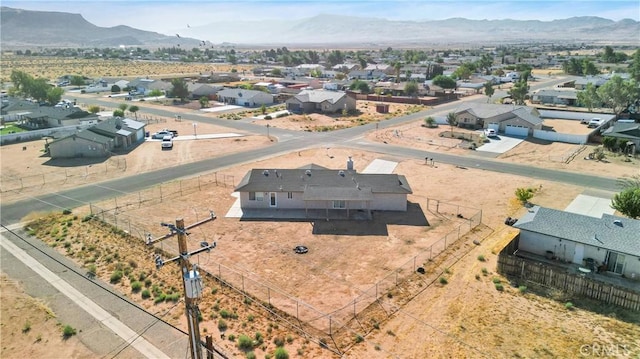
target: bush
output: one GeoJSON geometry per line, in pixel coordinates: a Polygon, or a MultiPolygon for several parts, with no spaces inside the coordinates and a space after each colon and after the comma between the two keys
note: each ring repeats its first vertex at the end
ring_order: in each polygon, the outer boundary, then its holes
{"type": "Polygon", "coordinates": [[[500,283],[495,283],[495,286],[496,290],[501,291],[501,292],[504,291],[504,286],[500,283]]]}
{"type": "Polygon", "coordinates": [[[496,284],[500,284],[501,283],[501,279],[498,277],[493,277],[492,280],[492,282],[496,284]]]}
{"type": "Polygon", "coordinates": [[[131,288],[133,293],[134,292],[136,293],[140,291],[142,287],[142,283],[138,281],[135,281],[131,283],[131,288]]]}
{"type": "Polygon", "coordinates": [[[274,353],[274,358],[277,359],[289,359],[289,355],[287,351],[282,347],[277,347],[274,353]]]}
{"type": "Polygon", "coordinates": [[[488,270],[486,268],[482,268],[481,271],[484,276],[487,276],[488,274],[488,270]]]}
{"type": "Polygon", "coordinates": [[[485,262],[486,260],[484,256],[482,255],[478,255],[477,259],[482,262],[485,262]]]}
{"type": "Polygon", "coordinates": [[[69,325],[65,325],[63,328],[63,337],[66,339],[72,336],[77,334],[77,330],[69,325]]]}
{"type": "Polygon", "coordinates": [[[572,302],[566,302],[565,304],[565,308],[568,310],[573,310],[574,308],[574,306],[572,302]]]}
{"type": "Polygon", "coordinates": [[[64,209],[62,213],[64,214],[62,215],[68,215],[72,213],[71,209],[64,209]]]}
{"type": "Polygon", "coordinates": [[[249,337],[248,336],[243,334],[239,336],[237,345],[239,349],[244,350],[249,350],[253,349],[253,340],[249,337]]]}
{"type": "Polygon", "coordinates": [[[110,282],[113,284],[119,283],[123,276],[123,272],[120,270],[115,270],[110,277],[110,282]]]}
{"type": "Polygon", "coordinates": [[[446,285],[448,282],[446,278],[444,277],[440,277],[439,279],[439,283],[443,285],[446,285]]]}
{"type": "Polygon", "coordinates": [[[226,322],[222,319],[221,318],[218,322],[218,329],[221,331],[223,331],[227,330],[228,326],[226,322]]]}
{"type": "Polygon", "coordinates": [[[141,297],[144,299],[150,298],[151,296],[150,290],[146,289],[141,292],[141,297]]]}
{"type": "Polygon", "coordinates": [[[166,299],[166,294],[164,293],[160,293],[159,295],[154,298],[154,304],[157,304],[165,301],[166,299]]]}
{"type": "Polygon", "coordinates": [[[30,331],[31,329],[31,323],[27,320],[24,325],[22,331],[22,333],[26,333],[30,331]]]}
{"type": "Polygon", "coordinates": [[[246,359],[256,359],[256,354],[252,351],[250,351],[246,353],[246,359]]]}
{"type": "Polygon", "coordinates": [[[519,292],[523,294],[526,293],[527,289],[527,287],[523,285],[524,286],[519,286],[519,292]]]}
{"type": "Polygon", "coordinates": [[[273,343],[277,346],[275,347],[283,347],[284,345],[284,339],[282,337],[277,336],[273,339],[273,343]]]}
{"type": "Polygon", "coordinates": [[[364,341],[364,337],[363,337],[360,335],[356,335],[355,341],[357,342],[355,343],[360,343],[364,341]]]}

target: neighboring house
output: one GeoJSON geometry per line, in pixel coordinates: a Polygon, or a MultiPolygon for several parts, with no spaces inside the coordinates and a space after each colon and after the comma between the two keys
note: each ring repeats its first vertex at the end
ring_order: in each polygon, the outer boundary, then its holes
{"type": "Polygon", "coordinates": [[[222,86],[203,83],[188,83],[187,87],[189,92],[192,99],[199,99],[205,97],[211,99],[218,92],[225,88],[222,86]]]}
{"type": "Polygon", "coordinates": [[[558,105],[575,106],[577,102],[577,91],[573,89],[565,89],[561,90],[557,89],[541,89],[536,91],[532,94],[531,101],[532,103],[541,104],[549,104],[558,105]]]}
{"type": "Polygon", "coordinates": [[[372,71],[375,73],[381,72],[382,73],[390,75],[395,73],[395,68],[392,66],[388,64],[369,64],[362,70],[367,71],[372,71]]]}
{"type": "Polygon", "coordinates": [[[87,130],[113,139],[114,143],[113,147],[116,149],[128,149],[144,141],[145,135],[145,124],[131,119],[117,117],[106,120],[100,122],[87,130]]]}
{"type": "Polygon", "coordinates": [[[218,101],[227,104],[250,107],[254,107],[264,105],[270,105],[274,102],[273,95],[262,91],[239,89],[225,89],[217,92],[218,101]]]}
{"type": "Polygon", "coordinates": [[[21,115],[21,118],[23,125],[31,129],[38,129],[56,127],[60,127],[78,125],[83,121],[98,120],[98,116],[84,111],[77,107],[72,106],[62,107],[41,106],[32,110],[28,113],[21,115]]]}
{"type": "Polygon", "coordinates": [[[613,137],[618,139],[622,139],[633,143],[635,147],[635,152],[640,152],[640,123],[626,123],[616,122],[614,125],[603,132],[603,136],[608,137],[613,137]]]}
{"type": "Polygon", "coordinates": [[[388,74],[380,70],[353,70],[355,71],[350,71],[348,74],[348,78],[353,80],[357,79],[362,80],[368,80],[381,79],[386,78],[388,74]]]}
{"type": "Polygon", "coordinates": [[[337,64],[331,68],[335,71],[339,71],[345,73],[349,72],[350,71],[357,70],[361,69],[360,64],[350,63],[345,63],[341,64],[337,64]]]}
{"type": "Polygon", "coordinates": [[[517,244],[517,252],[522,251],[584,266],[588,263],[592,263],[595,267],[608,272],[632,278],[640,278],[640,220],[631,219],[604,214],[599,218],[536,206],[534,206],[513,226],[520,229],[520,234],[517,244]]]}
{"type": "Polygon", "coordinates": [[[2,99],[2,104],[0,110],[0,114],[2,121],[6,122],[10,122],[17,121],[21,120],[23,116],[28,114],[39,107],[37,103],[30,101],[13,97],[7,97],[2,99]]]}
{"type": "Polygon", "coordinates": [[[543,121],[539,113],[535,108],[524,106],[518,106],[491,104],[473,104],[471,106],[455,112],[459,127],[477,129],[482,128],[493,129],[506,135],[525,136],[533,135],[533,130],[541,130],[543,121]]]}
{"type": "Polygon", "coordinates": [[[145,95],[149,94],[152,90],[159,90],[164,93],[170,91],[173,87],[170,82],[159,80],[143,78],[139,78],[129,82],[128,86],[130,90],[135,91],[140,94],[145,95]]]}
{"type": "Polygon", "coordinates": [[[407,195],[413,193],[405,176],[394,174],[366,174],[358,173],[354,170],[334,170],[312,165],[306,168],[292,169],[253,169],[248,172],[235,189],[240,195],[240,204],[242,209],[299,210],[318,209],[327,210],[363,210],[369,212],[373,210],[396,211],[407,211],[407,195]]]}
{"type": "Polygon", "coordinates": [[[87,129],[79,131],[77,133],[49,142],[46,146],[48,150],[49,154],[52,159],[61,158],[101,158],[108,157],[113,149],[114,142],[112,138],[100,135],[87,129]]]}
{"type": "Polygon", "coordinates": [[[122,91],[123,90],[129,86],[130,81],[126,80],[119,80],[115,82],[114,85],[119,87],[122,91]]]}
{"type": "Polygon", "coordinates": [[[603,85],[608,81],[608,79],[603,77],[597,76],[588,76],[586,77],[582,77],[578,79],[574,82],[574,88],[577,90],[585,90],[587,86],[590,82],[592,84],[597,88],[598,88],[603,85]]]}
{"type": "Polygon", "coordinates": [[[286,107],[290,112],[297,113],[311,113],[315,112],[330,113],[338,112],[346,109],[347,111],[356,109],[356,99],[352,97],[348,96],[346,92],[336,91],[312,90],[304,90],[293,97],[286,101],[286,107]]]}

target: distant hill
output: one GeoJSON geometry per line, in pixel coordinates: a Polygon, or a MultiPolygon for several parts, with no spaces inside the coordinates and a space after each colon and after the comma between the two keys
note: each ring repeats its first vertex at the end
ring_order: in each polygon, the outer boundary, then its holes
{"type": "Polygon", "coordinates": [[[31,11],[1,7],[1,42],[3,48],[34,46],[59,47],[109,47],[122,45],[133,46],[182,46],[189,49],[200,44],[200,39],[216,43],[229,43],[253,45],[332,44],[357,44],[361,45],[390,44],[400,44],[509,43],[531,41],[558,42],[591,42],[639,44],[640,22],[629,19],[615,21],[598,17],[578,17],[549,21],[527,20],[472,20],[461,18],[427,21],[394,21],[382,19],[323,14],[304,19],[252,21],[230,20],[180,30],[180,38],[137,29],[124,25],[106,28],[91,24],[80,15],[60,12],[31,11]]]}
{"type": "Polygon", "coordinates": [[[0,40],[4,49],[9,48],[35,46],[50,47],[114,47],[122,45],[131,46],[175,46],[180,45],[190,49],[199,45],[199,40],[174,36],[168,36],[153,32],[145,31],[122,25],[113,27],[100,27],[90,23],[79,14],[56,12],[34,11],[17,9],[6,7],[0,7],[0,40]]]}

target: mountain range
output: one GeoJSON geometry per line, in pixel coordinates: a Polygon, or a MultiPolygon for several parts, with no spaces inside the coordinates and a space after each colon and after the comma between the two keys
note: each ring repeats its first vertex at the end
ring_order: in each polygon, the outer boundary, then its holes
{"type": "Polygon", "coordinates": [[[3,48],[38,46],[43,47],[111,47],[121,45],[147,47],[175,46],[180,45],[186,48],[197,47],[203,40],[213,43],[230,43],[252,45],[297,45],[348,44],[371,45],[480,43],[484,44],[534,41],[549,42],[601,42],[609,44],[627,44],[636,45],[640,43],[640,22],[630,19],[615,21],[598,17],[578,17],[549,21],[527,20],[471,20],[462,18],[422,21],[394,21],[382,19],[324,14],[297,20],[234,21],[214,22],[207,25],[195,26],[177,31],[174,36],[136,29],[128,26],[100,27],[90,23],[79,14],[23,10],[3,7],[0,9],[1,29],[0,38],[3,48]]]}

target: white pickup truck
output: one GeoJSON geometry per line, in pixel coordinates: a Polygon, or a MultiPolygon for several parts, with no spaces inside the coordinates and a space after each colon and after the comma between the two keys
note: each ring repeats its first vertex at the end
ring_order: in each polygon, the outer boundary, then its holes
{"type": "Polygon", "coordinates": [[[164,149],[171,149],[173,146],[173,138],[171,135],[167,135],[163,137],[161,143],[161,148],[164,149]]]}
{"type": "Polygon", "coordinates": [[[595,128],[601,125],[603,121],[601,118],[592,118],[588,123],[588,128],[595,128]]]}

